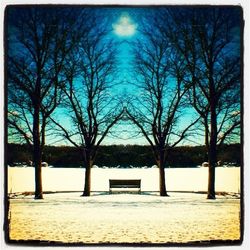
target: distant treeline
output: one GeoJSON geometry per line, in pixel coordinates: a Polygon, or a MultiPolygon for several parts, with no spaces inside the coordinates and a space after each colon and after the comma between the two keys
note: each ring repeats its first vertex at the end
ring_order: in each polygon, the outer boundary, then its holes
{"type": "MultiPolygon", "coordinates": [[[[113,167],[120,165],[122,167],[128,167],[131,165],[135,167],[149,166],[156,165],[151,150],[149,146],[129,145],[126,146],[122,145],[111,145],[109,146],[101,146],[96,157],[95,165],[113,167]]],[[[78,150],[74,147],[66,146],[45,146],[43,157],[43,161],[47,162],[55,167],[79,167],[83,165],[82,161],[82,157],[78,150]]],[[[169,154],[168,167],[194,167],[203,163],[201,162],[207,161],[206,151],[204,146],[181,146],[173,149],[169,154]]],[[[13,144],[8,144],[7,147],[6,156],[7,164],[12,165],[16,163],[27,163],[32,160],[32,154],[27,145],[13,144]]],[[[221,162],[236,163],[237,165],[241,165],[241,144],[231,144],[220,146],[218,154],[218,158],[221,162]]]]}

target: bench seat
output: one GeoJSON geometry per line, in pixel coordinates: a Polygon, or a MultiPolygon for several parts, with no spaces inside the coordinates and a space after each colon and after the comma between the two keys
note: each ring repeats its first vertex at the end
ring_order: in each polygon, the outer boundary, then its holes
{"type": "Polygon", "coordinates": [[[141,191],[141,180],[139,179],[110,179],[109,182],[109,193],[112,193],[113,189],[122,189],[118,191],[121,191],[123,189],[136,189],[136,192],[137,190],[139,194],[141,191]]]}

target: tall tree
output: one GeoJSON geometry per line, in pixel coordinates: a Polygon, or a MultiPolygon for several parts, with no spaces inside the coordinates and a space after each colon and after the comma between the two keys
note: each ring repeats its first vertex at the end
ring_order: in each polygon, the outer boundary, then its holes
{"type": "Polygon", "coordinates": [[[217,162],[217,146],[222,143],[236,132],[239,139],[239,134],[241,122],[240,113],[240,84],[241,76],[240,53],[240,21],[242,17],[241,9],[237,7],[229,7],[227,8],[215,7],[209,8],[198,8],[180,9],[182,8],[164,10],[158,22],[158,26],[161,30],[163,35],[171,41],[172,45],[179,51],[185,59],[189,76],[189,80],[191,87],[189,91],[190,100],[194,108],[202,119],[201,121],[204,127],[205,143],[207,150],[209,166],[208,185],[207,199],[215,199],[215,169],[217,162]]]}
{"type": "Polygon", "coordinates": [[[60,101],[60,97],[62,92],[59,87],[62,80],[61,73],[65,59],[66,54],[71,50],[74,43],[74,35],[72,32],[72,17],[69,11],[63,10],[58,8],[16,7],[9,6],[6,11],[8,44],[7,49],[7,72],[8,94],[8,113],[7,120],[8,124],[9,140],[13,140],[13,136],[17,134],[30,146],[33,152],[33,162],[35,169],[35,199],[43,199],[42,184],[42,170],[41,165],[43,148],[45,141],[46,128],[49,122],[49,117],[54,111],[60,101]]]}
{"type": "Polygon", "coordinates": [[[182,56],[170,47],[169,40],[162,37],[160,30],[150,25],[144,24],[143,35],[143,39],[138,40],[134,48],[134,69],[135,73],[134,84],[138,89],[138,95],[129,101],[126,111],[128,117],[141,131],[151,146],[155,159],[159,168],[160,185],[159,187],[161,196],[167,196],[165,177],[165,173],[164,169],[167,163],[169,151],[186,138],[190,129],[198,120],[191,117],[187,118],[187,123],[182,120],[183,113],[188,107],[186,98],[189,87],[186,83],[185,78],[186,67],[182,56]],[[180,120],[186,125],[180,127],[180,120]]]}
{"type": "Polygon", "coordinates": [[[122,103],[116,99],[114,94],[112,94],[112,88],[116,83],[115,77],[116,75],[116,47],[113,41],[109,38],[107,29],[105,23],[105,19],[100,19],[95,10],[89,10],[91,14],[88,20],[84,25],[89,27],[88,31],[81,32],[81,38],[75,51],[67,56],[67,63],[64,68],[64,72],[66,79],[65,83],[62,87],[64,98],[63,109],[69,118],[67,122],[63,122],[60,117],[52,119],[59,129],[59,134],[80,150],[85,168],[85,178],[83,196],[89,196],[91,189],[91,170],[100,144],[109,132],[111,128],[122,116],[123,112],[122,103]]]}

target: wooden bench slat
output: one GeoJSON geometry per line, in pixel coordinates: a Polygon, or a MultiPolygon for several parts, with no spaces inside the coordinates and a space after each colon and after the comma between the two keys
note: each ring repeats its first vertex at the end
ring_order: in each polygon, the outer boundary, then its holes
{"type": "Polygon", "coordinates": [[[126,188],[126,189],[130,188],[134,188],[139,189],[139,194],[141,190],[141,180],[139,179],[110,179],[109,182],[109,191],[111,194],[112,189],[119,188],[126,188]]]}

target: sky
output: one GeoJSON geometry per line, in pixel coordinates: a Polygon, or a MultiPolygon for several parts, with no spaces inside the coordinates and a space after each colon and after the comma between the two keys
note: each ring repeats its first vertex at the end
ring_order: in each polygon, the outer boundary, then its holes
{"type": "MultiPolygon", "coordinates": [[[[138,91],[125,82],[133,81],[133,76],[131,72],[133,71],[131,45],[136,40],[144,41],[140,31],[143,27],[145,20],[147,21],[148,17],[158,11],[153,8],[118,8],[112,9],[104,9],[112,22],[112,31],[111,36],[115,39],[122,42],[119,47],[119,56],[118,54],[120,69],[119,75],[126,80],[119,87],[119,92],[127,92],[132,93],[138,91]]],[[[104,144],[113,144],[115,140],[115,144],[141,144],[148,145],[148,142],[142,134],[137,134],[138,130],[134,125],[123,124],[114,126],[114,130],[121,131],[118,138],[110,134],[104,139],[104,144]]],[[[199,132],[184,140],[179,145],[204,145],[204,135],[199,132]]],[[[183,115],[179,123],[178,122],[179,127],[185,128],[194,117],[196,117],[196,114],[192,108],[188,108],[183,115]]],[[[235,48],[229,52],[239,54],[240,41],[239,32],[239,27],[235,29],[235,48]]],[[[237,16],[233,17],[237,20],[237,16]]]]}
{"type": "MultiPolygon", "coordinates": [[[[138,39],[143,39],[140,33],[142,23],[153,10],[150,8],[133,8],[127,7],[125,8],[102,8],[100,13],[104,14],[108,21],[107,23],[110,27],[110,32],[109,37],[114,39],[115,41],[119,42],[118,54],[119,74],[119,80],[122,84],[117,85],[113,91],[116,93],[121,94],[125,92],[134,93],[132,92],[137,91],[128,83],[133,80],[132,70],[133,70],[131,62],[132,60],[131,44],[138,39]]],[[[116,125],[112,131],[116,130],[116,133],[111,133],[104,139],[103,144],[148,144],[145,138],[137,133],[138,130],[134,126],[126,124],[120,123],[116,125]]],[[[193,145],[202,145],[204,140],[202,136],[197,136],[199,137],[194,137],[190,140],[185,142],[185,143],[193,145]]],[[[194,112],[189,109],[187,114],[183,117],[183,121],[187,120],[192,116],[194,116],[194,112]]],[[[55,144],[56,140],[48,137],[47,144],[55,144]]],[[[59,144],[63,143],[68,144],[68,143],[59,141],[59,144]]],[[[184,126],[186,122],[182,122],[182,126],[184,126]]]]}
{"type": "MultiPolygon", "coordinates": [[[[132,54],[131,47],[130,43],[132,43],[138,39],[140,39],[139,24],[137,20],[142,18],[147,15],[147,9],[141,8],[104,8],[100,10],[101,14],[107,18],[107,22],[110,27],[110,31],[107,37],[115,40],[114,41],[118,42],[118,54],[117,54],[119,73],[118,79],[115,80],[120,83],[113,87],[112,91],[114,95],[122,95],[125,93],[132,93],[136,91],[132,85],[128,83],[133,81],[132,70],[132,54]]],[[[122,122],[118,122],[111,130],[104,139],[102,144],[107,145],[117,144],[121,144],[128,145],[139,144],[148,145],[147,141],[142,135],[138,133],[138,129],[134,125],[122,122]]],[[[70,145],[70,142],[63,141],[66,144],[70,145]]],[[[62,141],[59,141],[58,146],[63,142],[62,141]]],[[[54,143],[53,138],[50,143],[54,143]]]]}
{"type": "MultiPolygon", "coordinates": [[[[140,32],[142,21],[145,21],[153,10],[149,8],[105,8],[100,11],[107,17],[108,22],[111,27],[111,31],[108,36],[119,43],[118,51],[119,79],[116,79],[119,84],[112,89],[114,95],[124,95],[124,93],[136,95],[138,91],[130,82],[134,83],[133,64],[132,44],[137,40],[144,40],[140,32]]],[[[123,122],[121,121],[114,125],[114,126],[104,139],[102,144],[107,145],[117,144],[130,145],[136,144],[143,145],[149,145],[148,141],[144,137],[136,126],[130,122],[123,122]]],[[[187,124],[194,116],[194,112],[189,109],[189,110],[183,117],[178,126],[184,128],[187,124]]],[[[195,145],[203,145],[203,136],[193,136],[193,138],[183,141],[184,144],[195,145]]],[[[63,141],[63,143],[70,144],[69,142],[63,141]]],[[[52,145],[54,142],[52,139],[51,141],[52,145]]],[[[62,143],[60,140],[59,145],[62,143]]]]}

